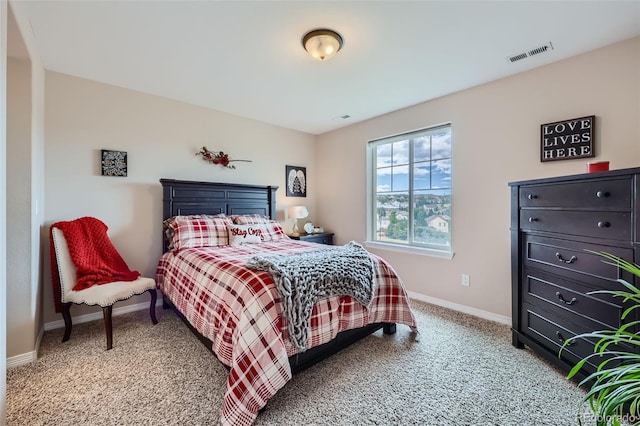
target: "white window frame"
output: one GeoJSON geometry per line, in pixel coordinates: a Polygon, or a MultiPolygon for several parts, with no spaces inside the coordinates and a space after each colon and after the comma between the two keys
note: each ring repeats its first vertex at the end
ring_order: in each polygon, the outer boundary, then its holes
{"type": "MultiPolygon", "coordinates": [[[[413,137],[436,132],[444,127],[448,127],[453,139],[453,133],[452,124],[448,122],[429,127],[368,141],[366,149],[367,163],[367,198],[366,221],[366,240],[365,245],[369,248],[387,250],[404,253],[424,255],[452,260],[454,254],[452,242],[448,249],[409,242],[405,244],[379,241],[374,239],[376,228],[376,190],[377,178],[376,147],[381,144],[391,143],[408,139],[413,137]]],[[[409,195],[413,197],[413,148],[410,147],[411,154],[409,165],[409,195]]],[[[409,217],[413,218],[413,203],[409,201],[409,217]]],[[[450,221],[450,241],[453,242],[452,225],[450,221]]],[[[450,190],[452,197],[453,189],[451,185],[450,190]]]]}

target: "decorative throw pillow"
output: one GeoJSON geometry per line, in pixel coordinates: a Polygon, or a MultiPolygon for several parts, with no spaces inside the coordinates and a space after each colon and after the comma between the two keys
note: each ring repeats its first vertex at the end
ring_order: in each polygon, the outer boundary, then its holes
{"type": "Polygon", "coordinates": [[[229,237],[230,245],[235,246],[247,243],[259,243],[263,241],[265,233],[264,226],[259,224],[241,225],[232,224],[227,226],[229,237]]]}
{"type": "Polygon", "coordinates": [[[249,214],[247,215],[232,215],[234,224],[240,224],[244,225],[251,224],[262,225],[264,233],[263,241],[268,241],[284,239],[288,238],[284,229],[280,223],[265,216],[257,214],[249,214]]]}
{"type": "Polygon", "coordinates": [[[223,215],[192,215],[188,216],[175,216],[165,221],[166,233],[169,249],[176,249],[206,247],[224,245],[229,245],[229,239],[227,225],[233,224],[231,218],[223,215]]]}
{"type": "Polygon", "coordinates": [[[280,223],[274,220],[270,220],[268,223],[264,224],[265,230],[265,241],[274,240],[287,239],[288,237],[284,229],[280,223]]]}
{"type": "Polygon", "coordinates": [[[268,217],[263,215],[257,214],[248,214],[244,215],[234,215],[228,216],[233,219],[233,223],[238,224],[264,224],[269,222],[272,220],[268,217]]]}

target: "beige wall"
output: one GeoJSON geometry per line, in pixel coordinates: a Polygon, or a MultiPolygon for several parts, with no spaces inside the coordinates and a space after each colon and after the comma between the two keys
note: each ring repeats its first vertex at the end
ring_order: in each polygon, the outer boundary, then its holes
{"type": "MultiPolygon", "coordinates": [[[[314,153],[314,136],[183,103],[53,72],[46,72],[46,135],[45,186],[46,226],[60,220],[69,220],[87,215],[98,217],[109,226],[109,234],[114,244],[131,268],[138,270],[146,276],[155,277],[155,270],[161,251],[162,194],[159,178],[274,185],[281,186],[277,192],[278,218],[284,222],[286,206],[304,202],[313,216],[316,210],[314,153]],[[285,165],[307,166],[310,184],[307,198],[286,198],[285,193],[285,165]],[[128,177],[103,177],[100,172],[99,157],[101,148],[128,152],[128,177]],[[252,163],[236,163],[237,169],[231,170],[205,163],[194,154],[204,145],[211,149],[227,151],[231,158],[252,160],[252,163]]],[[[50,277],[49,260],[45,258],[44,322],[60,320],[61,316],[54,312],[50,277]]],[[[72,315],[95,312],[96,308],[73,306],[72,315]]],[[[148,295],[142,295],[116,306],[148,301],[148,295]]]]}
{"type": "Polygon", "coordinates": [[[12,3],[8,19],[7,102],[7,131],[6,166],[7,188],[6,192],[7,210],[7,245],[13,249],[6,253],[7,290],[6,294],[8,302],[6,311],[7,347],[6,353],[8,357],[19,356],[22,361],[34,360],[37,355],[35,351],[42,329],[42,255],[40,239],[44,202],[43,198],[44,174],[44,72],[28,20],[20,3],[12,3]]]}
{"type": "Polygon", "coordinates": [[[31,126],[31,67],[29,61],[9,58],[7,66],[7,173],[7,216],[11,224],[7,228],[7,246],[12,248],[7,254],[7,299],[20,302],[7,305],[8,335],[12,344],[8,347],[8,355],[12,356],[33,350],[37,335],[34,331],[34,312],[31,301],[36,289],[32,288],[31,262],[24,261],[31,258],[32,249],[30,236],[31,210],[31,126]]]}
{"type": "Polygon", "coordinates": [[[316,148],[317,170],[323,181],[316,194],[319,202],[319,222],[336,233],[337,243],[365,240],[366,184],[366,144],[368,140],[451,121],[452,125],[453,154],[452,245],[455,255],[452,260],[381,250],[371,250],[387,259],[397,270],[410,291],[450,304],[457,304],[504,317],[510,317],[510,248],[509,229],[510,211],[508,181],[584,173],[587,161],[610,160],[612,169],[640,166],[640,37],[582,55],[405,109],[320,136],[316,148]],[[540,125],[545,123],[596,114],[596,158],[540,163],[540,125]],[[470,288],[460,286],[462,273],[470,275],[470,288]]]}

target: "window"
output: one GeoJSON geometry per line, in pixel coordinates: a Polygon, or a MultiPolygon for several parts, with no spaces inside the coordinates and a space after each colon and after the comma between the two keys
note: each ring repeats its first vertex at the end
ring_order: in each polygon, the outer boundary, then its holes
{"type": "Polygon", "coordinates": [[[371,172],[369,183],[371,196],[368,205],[368,241],[434,250],[441,252],[451,253],[451,124],[436,127],[372,141],[368,145],[368,159],[371,172]]]}

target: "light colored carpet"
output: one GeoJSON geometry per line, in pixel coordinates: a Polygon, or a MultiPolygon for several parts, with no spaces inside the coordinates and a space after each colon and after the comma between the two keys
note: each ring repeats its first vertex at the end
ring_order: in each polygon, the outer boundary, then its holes
{"type": "MultiPolygon", "coordinates": [[[[519,350],[511,346],[509,327],[420,302],[412,301],[421,334],[419,342],[411,342],[409,327],[399,325],[396,335],[388,336],[379,331],[317,365],[295,376],[270,402],[257,419],[255,425],[537,425],[575,425],[583,392],[561,373],[527,350],[519,350]]],[[[114,317],[114,348],[107,352],[102,321],[76,325],[68,342],[61,344],[62,329],[44,333],[38,361],[7,371],[7,425],[217,425],[226,381],[226,369],[171,311],[158,309],[159,324],[153,326],[146,311],[114,317]]]]}

